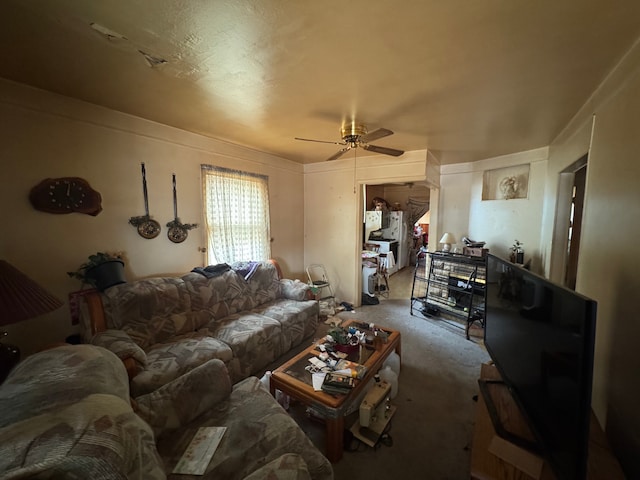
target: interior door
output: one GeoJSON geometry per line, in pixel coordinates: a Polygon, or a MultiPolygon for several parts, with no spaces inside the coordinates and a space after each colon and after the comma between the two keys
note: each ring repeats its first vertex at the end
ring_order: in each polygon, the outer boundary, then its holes
{"type": "Polygon", "coordinates": [[[574,181],[572,192],[571,213],[570,211],[568,239],[567,261],[565,275],[565,286],[575,290],[576,284],[581,228],[586,178],[586,173],[587,167],[585,165],[575,172],[574,181]]]}

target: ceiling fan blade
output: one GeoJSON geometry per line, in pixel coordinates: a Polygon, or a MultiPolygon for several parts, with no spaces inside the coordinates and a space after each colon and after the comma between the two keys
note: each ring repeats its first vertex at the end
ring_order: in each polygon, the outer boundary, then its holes
{"type": "Polygon", "coordinates": [[[405,152],[402,150],[400,150],[384,147],[373,145],[363,145],[362,148],[366,150],[387,155],[395,156],[396,157],[400,156],[405,152]]]}
{"type": "Polygon", "coordinates": [[[308,139],[304,138],[294,137],[294,139],[304,141],[314,142],[321,143],[333,144],[340,145],[346,145],[346,143],[344,142],[327,141],[312,139],[308,139]]]}
{"type": "Polygon", "coordinates": [[[395,134],[390,130],[384,128],[380,128],[372,132],[366,134],[361,137],[361,141],[365,143],[381,138],[395,134]]]}
{"type": "Polygon", "coordinates": [[[342,156],[345,153],[351,149],[352,148],[350,145],[340,150],[336,153],[327,159],[327,161],[335,160],[342,156]]]}

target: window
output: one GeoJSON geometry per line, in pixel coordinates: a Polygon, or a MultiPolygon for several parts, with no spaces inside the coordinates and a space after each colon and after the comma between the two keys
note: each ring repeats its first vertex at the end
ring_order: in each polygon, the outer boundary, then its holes
{"type": "Polygon", "coordinates": [[[268,184],[267,176],[207,165],[202,165],[203,192],[205,225],[207,237],[207,264],[230,263],[237,261],[266,260],[270,258],[270,226],[268,184]]]}

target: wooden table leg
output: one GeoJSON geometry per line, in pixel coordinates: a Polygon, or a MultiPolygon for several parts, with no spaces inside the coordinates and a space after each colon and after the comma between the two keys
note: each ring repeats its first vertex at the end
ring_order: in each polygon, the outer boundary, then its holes
{"type": "Polygon", "coordinates": [[[273,382],[269,382],[269,389],[271,394],[275,399],[276,395],[276,389],[274,385],[273,386],[273,382]]]}
{"type": "Polygon", "coordinates": [[[337,418],[330,418],[326,420],[326,456],[329,461],[336,464],[342,458],[343,450],[344,421],[344,417],[341,416],[337,418]]]}

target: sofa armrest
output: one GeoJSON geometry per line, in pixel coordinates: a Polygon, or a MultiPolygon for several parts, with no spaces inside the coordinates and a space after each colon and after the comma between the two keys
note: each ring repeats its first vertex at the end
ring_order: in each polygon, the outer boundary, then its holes
{"type": "Polygon", "coordinates": [[[268,261],[272,264],[273,264],[276,270],[278,277],[279,280],[283,278],[283,273],[281,268],[277,260],[273,259],[269,259],[268,261]]]}
{"type": "Polygon", "coordinates": [[[103,347],[109,350],[117,355],[125,365],[129,379],[135,377],[140,367],[144,368],[147,363],[147,358],[146,354],[139,345],[134,342],[127,333],[121,330],[108,329],[97,333],[91,338],[91,344],[103,347]]]}
{"type": "Polygon", "coordinates": [[[99,292],[95,291],[89,293],[83,297],[83,299],[87,307],[87,312],[91,336],[94,335],[107,329],[102,300],[99,292]]]}
{"type": "Polygon", "coordinates": [[[282,296],[287,299],[300,301],[309,300],[314,298],[313,294],[309,285],[298,280],[284,279],[280,280],[282,296]]]}
{"type": "Polygon", "coordinates": [[[150,393],[134,398],[135,410],[152,428],[157,437],[164,432],[174,430],[187,424],[200,415],[225,399],[231,394],[232,384],[225,364],[220,359],[212,359],[150,393]]]}

